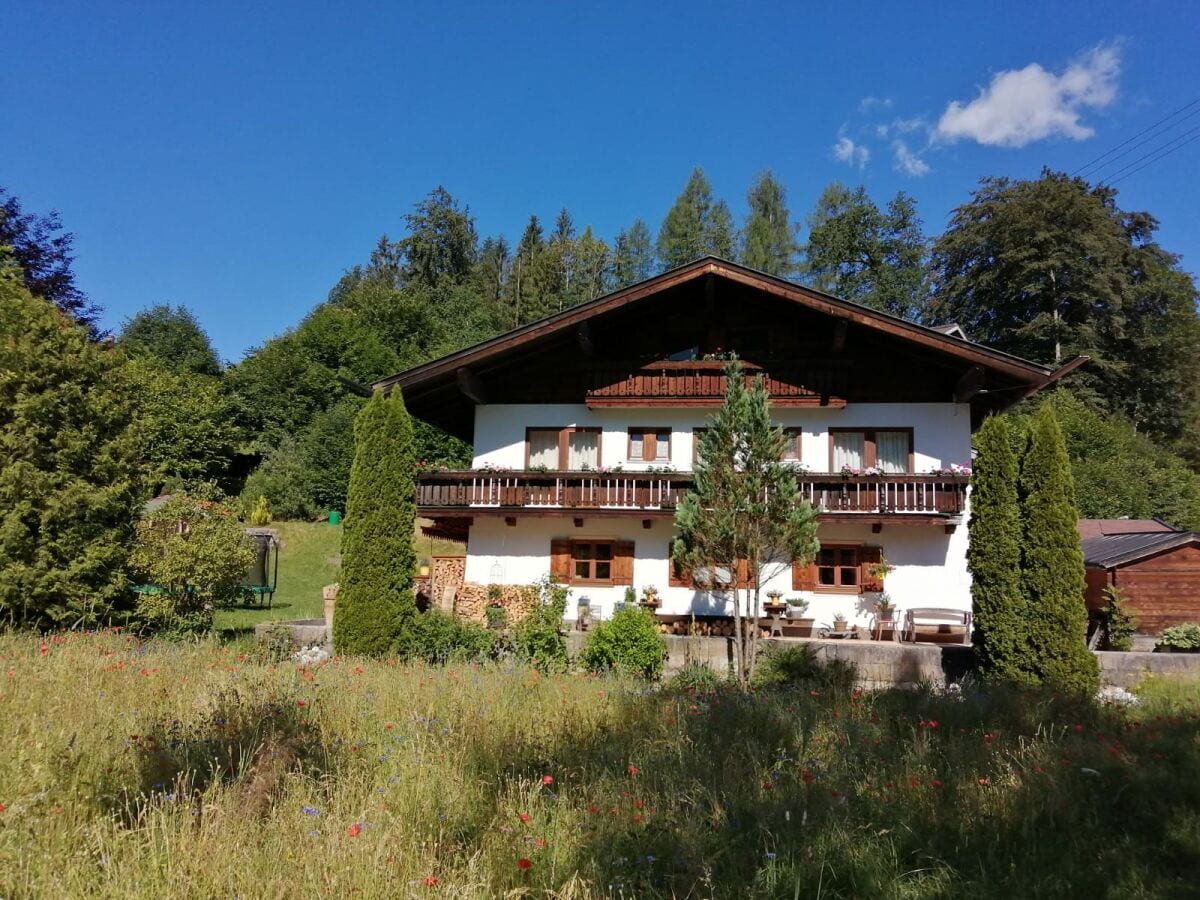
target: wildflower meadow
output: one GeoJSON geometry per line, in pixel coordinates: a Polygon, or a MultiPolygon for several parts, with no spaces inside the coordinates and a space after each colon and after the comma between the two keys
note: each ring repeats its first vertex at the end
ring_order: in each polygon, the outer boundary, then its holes
{"type": "Polygon", "coordinates": [[[141,643],[123,634],[74,634],[0,637],[0,897],[896,897],[1183,897],[1200,895],[1200,690],[1185,681],[1141,686],[1138,703],[1102,704],[997,690],[865,692],[819,672],[793,684],[748,692],[694,678],[657,685],[516,667],[428,667],[340,657],[303,666],[247,645],[141,643]]]}

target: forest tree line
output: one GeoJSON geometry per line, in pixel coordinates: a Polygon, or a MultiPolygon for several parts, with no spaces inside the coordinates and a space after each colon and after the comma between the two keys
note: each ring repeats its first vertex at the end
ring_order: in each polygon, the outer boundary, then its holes
{"type": "MultiPolygon", "coordinates": [[[[640,217],[607,240],[562,209],[548,226],[532,215],[514,246],[503,235],[480,237],[468,207],[440,186],[412,206],[398,240],[385,235],[295,327],[253,349],[237,364],[222,363],[192,311],[162,304],[137,313],[112,337],[123,352],[142,428],[147,491],[157,493],[185,486],[239,494],[245,506],[265,495],[280,518],[311,518],[343,507],[353,451],[352,424],[373,381],[709,254],[717,255],[922,324],[959,323],[971,339],[1051,366],[1084,352],[1093,359],[1055,396],[1067,432],[1082,513],[1089,516],[1154,515],[1200,529],[1200,329],[1195,282],[1175,256],[1156,242],[1157,221],[1148,213],[1121,210],[1114,190],[1049,170],[1032,180],[984,178],[941,235],[928,235],[912,198],[902,192],[880,204],[863,187],[829,184],[802,222],[792,216],[784,187],[768,171],[749,188],[741,226],[697,168],[656,230],[640,217]]],[[[0,192],[0,244],[31,292],[52,301],[102,340],[96,314],[71,273],[71,237],[54,217],[26,213],[14,195],[0,192]]],[[[466,444],[418,422],[418,444],[425,461],[464,466],[471,458],[466,444]]]]}

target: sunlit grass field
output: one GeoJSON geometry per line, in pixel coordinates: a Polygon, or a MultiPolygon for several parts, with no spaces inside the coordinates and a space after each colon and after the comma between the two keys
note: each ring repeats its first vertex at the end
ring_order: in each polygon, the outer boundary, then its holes
{"type": "Polygon", "coordinates": [[[1200,706],[1197,683],[1150,684],[1139,707],[1125,710],[1008,694],[861,693],[820,680],[773,692],[692,691],[506,667],[433,669],[354,659],[334,660],[311,672],[265,659],[247,644],[142,645],[122,635],[72,635],[46,639],[0,636],[0,896],[7,897],[1006,897],[1189,897],[1200,893],[1200,706]]]}

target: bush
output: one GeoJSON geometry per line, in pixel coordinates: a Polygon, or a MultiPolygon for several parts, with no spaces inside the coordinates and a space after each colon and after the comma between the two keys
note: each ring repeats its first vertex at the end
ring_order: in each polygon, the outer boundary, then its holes
{"type": "Polygon", "coordinates": [[[1104,589],[1105,606],[1102,615],[1106,648],[1115,651],[1128,651],[1132,649],[1134,636],[1138,623],[1137,617],[1129,608],[1123,592],[1113,584],[1104,589]]]}
{"type": "Polygon", "coordinates": [[[614,670],[620,673],[654,680],[661,675],[666,654],[666,644],[656,625],[653,615],[648,611],[636,606],[626,606],[614,614],[611,620],[598,623],[591,631],[581,657],[588,669],[594,672],[614,670]]]}
{"type": "Polygon", "coordinates": [[[553,581],[550,576],[545,576],[538,585],[539,602],[515,628],[513,636],[514,648],[518,657],[544,671],[565,669],[568,658],[566,642],[563,630],[563,621],[569,592],[568,588],[553,581]]]}
{"type": "Polygon", "coordinates": [[[263,527],[271,524],[273,518],[269,502],[265,496],[260,495],[249,518],[249,525],[256,527],[263,527]]]}
{"type": "Polygon", "coordinates": [[[690,660],[676,672],[669,682],[669,687],[678,691],[694,693],[712,693],[719,689],[727,680],[707,664],[694,660],[690,660]]]}
{"type": "Polygon", "coordinates": [[[240,505],[244,516],[248,518],[252,515],[259,498],[266,497],[274,517],[283,520],[312,520],[318,517],[320,510],[312,501],[305,489],[305,471],[301,447],[294,438],[287,437],[268,453],[263,461],[247,478],[240,496],[240,505]]]}
{"type": "Polygon", "coordinates": [[[175,497],[143,517],[136,526],[136,542],[130,557],[130,566],[141,583],[161,589],[139,594],[137,616],[148,631],[171,634],[186,634],[209,630],[211,626],[213,608],[233,604],[255,558],[255,546],[230,506],[184,494],[175,497]]]}
{"type": "Polygon", "coordinates": [[[755,687],[777,687],[801,685],[815,689],[849,691],[853,686],[857,676],[853,666],[836,659],[824,664],[817,658],[813,646],[806,644],[775,644],[763,655],[756,668],[752,682],[755,687]]]}
{"type": "Polygon", "coordinates": [[[405,635],[395,649],[399,656],[409,659],[420,659],[431,664],[444,664],[448,662],[482,662],[494,657],[497,649],[497,635],[486,628],[473,623],[465,622],[451,615],[435,610],[431,610],[417,617],[411,631],[405,635]]]}
{"type": "Polygon", "coordinates": [[[1165,629],[1160,635],[1156,643],[1156,648],[1195,651],[1200,650],[1200,624],[1194,623],[1185,623],[1165,629]]]}

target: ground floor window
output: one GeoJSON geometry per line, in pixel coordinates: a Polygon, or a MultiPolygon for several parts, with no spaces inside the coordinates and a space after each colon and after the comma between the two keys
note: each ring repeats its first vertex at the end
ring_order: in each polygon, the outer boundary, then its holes
{"type": "Polygon", "coordinates": [[[825,588],[857,589],[859,582],[859,549],[855,547],[827,547],[820,550],[817,561],[817,581],[818,589],[825,588]]]}
{"type": "Polygon", "coordinates": [[[593,542],[573,541],[572,548],[573,583],[611,583],[614,554],[614,542],[593,542]]]}
{"type": "Polygon", "coordinates": [[[632,585],[635,548],[634,542],[608,538],[585,537],[580,539],[558,538],[551,540],[551,574],[559,583],[575,585],[632,585]]]}
{"type": "Polygon", "coordinates": [[[880,592],[885,590],[880,567],[884,560],[882,547],[864,544],[836,543],[824,543],[815,559],[808,565],[793,564],[792,579],[793,590],[821,593],[843,593],[855,594],[880,592]]]}

